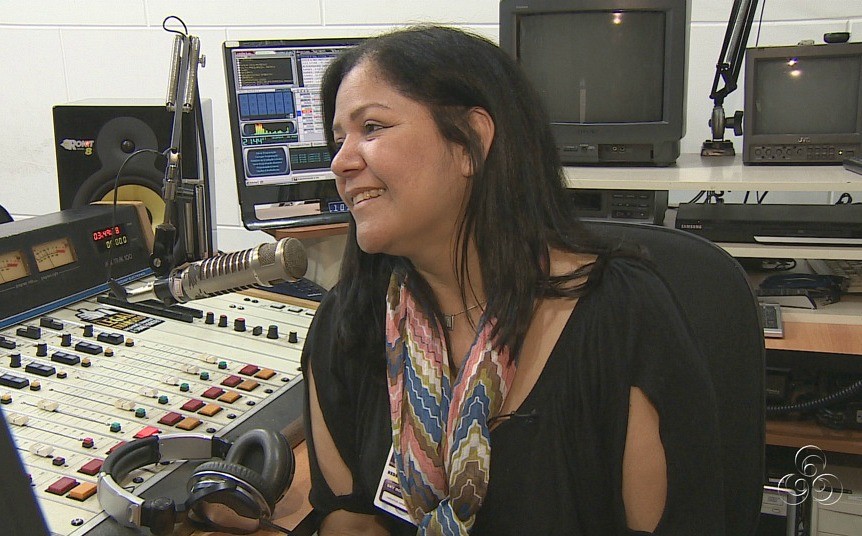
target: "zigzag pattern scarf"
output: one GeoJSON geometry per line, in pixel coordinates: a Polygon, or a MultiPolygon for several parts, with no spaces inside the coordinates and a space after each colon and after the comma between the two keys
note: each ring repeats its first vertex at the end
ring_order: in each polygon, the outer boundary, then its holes
{"type": "Polygon", "coordinates": [[[386,339],[388,388],[391,414],[394,452],[402,494],[408,509],[421,534],[434,535],[467,535],[485,496],[490,470],[490,436],[487,419],[499,412],[515,374],[515,365],[507,350],[495,351],[490,335],[493,323],[483,317],[479,324],[479,333],[463,365],[453,378],[442,331],[438,322],[418,305],[399,277],[393,274],[387,295],[386,339]]]}

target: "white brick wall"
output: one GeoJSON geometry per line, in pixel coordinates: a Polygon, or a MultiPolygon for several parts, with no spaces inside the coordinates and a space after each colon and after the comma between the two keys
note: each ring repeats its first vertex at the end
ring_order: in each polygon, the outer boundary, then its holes
{"type": "MultiPolygon", "coordinates": [[[[242,229],[235,187],[221,50],[224,39],[330,36],[364,36],[413,22],[442,22],[466,27],[497,40],[498,0],[121,0],[0,0],[0,105],[3,119],[0,128],[0,203],[18,218],[59,210],[51,108],[56,104],[86,98],[164,98],[172,37],[160,28],[165,16],[178,14],[201,40],[203,52],[208,56],[208,66],[200,71],[201,95],[213,99],[214,115],[217,208],[220,248],[227,250],[242,249],[268,239],[261,233],[251,233],[242,229]]],[[[709,133],[706,123],[712,106],[708,96],[732,0],[693,0],[687,107],[688,130],[683,142],[683,152],[696,152],[709,133]]],[[[857,0],[766,0],[760,44],[791,44],[805,38],[819,40],[824,32],[850,30],[853,40],[862,40],[862,3],[857,0]]],[[[742,107],[742,90],[728,97],[725,106],[729,114],[742,107]]],[[[312,244],[313,248],[338,248],[342,241],[333,240],[312,244]]],[[[334,249],[319,254],[321,261],[338,257],[334,249]]],[[[331,269],[318,280],[332,278],[331,269]]],[[[757,28],[753,29],[750,41],[753,45],[757,28]]]]}

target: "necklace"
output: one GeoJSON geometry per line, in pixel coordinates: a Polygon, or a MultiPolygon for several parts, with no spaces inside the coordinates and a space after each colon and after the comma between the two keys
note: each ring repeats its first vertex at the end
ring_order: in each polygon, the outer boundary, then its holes
{"type": "Polygon", "coordinates": [[[485,303],[483,302],[472,306],[460,312],[453,314],[447,314],[443,313],[444,324],[447,330],[452,331],[454,330],[454,322],[455,318],[465,314],[472,310],[477,309],[485,303]]]}

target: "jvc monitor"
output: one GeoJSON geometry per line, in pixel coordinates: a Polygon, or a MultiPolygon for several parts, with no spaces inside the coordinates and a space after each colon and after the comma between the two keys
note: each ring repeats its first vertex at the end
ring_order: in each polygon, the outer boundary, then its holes
{"type": "Polygon", "coordinates": [[[330,169],[330,157],[325,141],[320,94],[320,86],[324,70],[341,51],[358,43],[360,39],[229,41],[224,43],[224,57],[228,89],[229,114],[239,200],[244,227],[253,230],[329,224],[347,221],[347,207],[340,201],[330,169]]]}
{"type": "Polygon", "coordinates": [[[844,159],[862,154],[862,43],[830,44],[751,48],[746,51],[743,156],[745,164],[840,164],[844,159]]]}

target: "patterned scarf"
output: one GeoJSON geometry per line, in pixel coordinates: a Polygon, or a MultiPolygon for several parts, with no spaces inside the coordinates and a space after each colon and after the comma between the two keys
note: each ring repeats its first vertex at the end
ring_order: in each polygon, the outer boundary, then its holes
{"type": "Polygon", "coordinates": [[[423,535],[451,535],[468,534],[485,497],[490,467],[490,435],[487,423],[489,417],[499,412],[515,374],[515,365],[507,349],[497,352],[490,337],[493,321],[483,318],[479,324],[479,333],[457,377],[453,378],[441,326],[414,299],[399,276],[393,274],[387,295],[386,339],[388,388],[390,401],[394,453],[402,494],[410,514],[423,535]]]}

